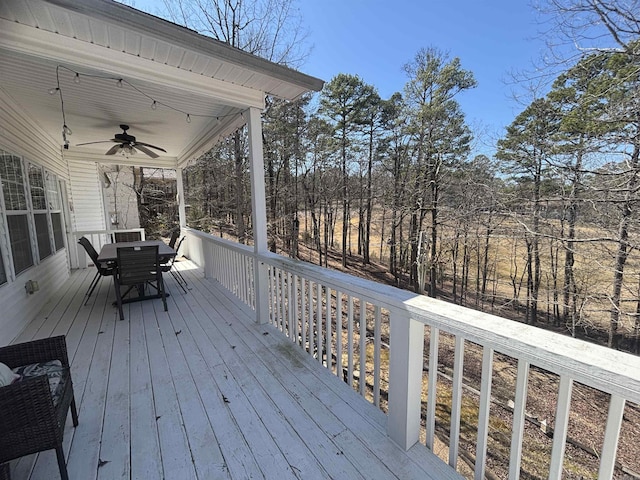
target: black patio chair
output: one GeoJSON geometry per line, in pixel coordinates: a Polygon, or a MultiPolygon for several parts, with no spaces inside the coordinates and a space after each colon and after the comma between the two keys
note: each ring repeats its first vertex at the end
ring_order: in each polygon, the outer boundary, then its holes
{"type": "Polygon", "coordinates": [[[86,305],[91,295],[97,286],[102,277],[107,276],[113,276],[115,273],[115,264],[111,263],[103,263],[98,261],[98,254],[89,240],[85,237],[81,237],[77,242],[83,247],[97,269],[97,271],[85,295],[86,299],[83,305],[86,305]]]}
{"type": "Polygon", "coordinates": [[[162,272],[169,272],[173,277],[176,281],[184,293],[188,293],[187,292],[188,285],[186,279],[182,275],[180,271],[175,268],[174,264],[181,246],[183,242],[186,237],[182,237],[178,243],[175,249],[176,255],[167,262],[161,265],[162,272]]]}
{"type": "Polygon", "coordinates": [[[126,297],[133,288],[137,288],[140,296],[144,297],[144,290],[147,285],[151,286],[157,290],[157,295],[149,296],[149,298],[162,298],[165,312],[167,309],[166,294],[164,286],[163,277],[157,245],[151,246],[117,248],[117,265],[114,280],[117,302],[121,321],[124,317],[122,306],[124,297],[126,297]],[[120,290],[123,285],[128,287],[123,296],[120,290]]]}
{"type": "Polygon", "coordinates": [[[168,244],[168,246],[174,249],[177,241],[180,235],[180,230],[174,230],[171,235],[170,240],[168,244]]]}
{"type": "Polygon", "coordinates": [[[15,382],[0,388],[0,466],[5,466],[5,473],[9,471],[6,462],[38,452],[55,449],[61,480],[69,480],[62,444],[65,424],[70,407],[74,428],[79,424],[65,340],[65,336],[57,336],[8,346],[0,348],[0,361],[21,374],[22,378],[15,382]]]}
{"type": "Polygon", "coordinates": [[[115,243],[124,242],[129,242],[140,241],[142,240],[142,236],[141,232],[137,231],[131,232],[119,232],[115,231],[117,232],[113,232],[113,239],[115,243]]]}

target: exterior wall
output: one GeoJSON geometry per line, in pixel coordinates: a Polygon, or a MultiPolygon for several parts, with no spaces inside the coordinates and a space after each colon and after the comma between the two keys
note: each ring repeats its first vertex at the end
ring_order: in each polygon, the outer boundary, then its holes
{"type": "MultiPolygon", "coordinates": [[[[48,300],[56,293],[57,289],[69,276],[69,265],[66,247],[41,261],[34,259],[35,264],[16,276],[11,275],[8,271],[8,282],[0,286],[0,346],[10,342],[19,334],[26,324],[34,318],[48,300]],[[38,282],[39,290],[31,295],[27,294],[24,286],[27,280],[34,280],[38,282]]],[[[68,168],[61,154],[59,145],[43,131],[33,119],[26,118],[12,99],[0,88],[0,148],[42,166],[67,184],[69,190],[68,168]]],[[[0,210],[0,245],[5,265],[9,264],[10,255],[4,213],[0,210]]]]}
{"type": "Polygon", "coordinates": [[[76,231],[97,230],[101,230],[106,228],[105,216],[103,207],[102,190],[102,185],[99,178],[98,168],[95,162],[78,159],[69,159],[68,163],[70,175],[70,183],[69,196],[72,224],[72,230],[76,231]]]}

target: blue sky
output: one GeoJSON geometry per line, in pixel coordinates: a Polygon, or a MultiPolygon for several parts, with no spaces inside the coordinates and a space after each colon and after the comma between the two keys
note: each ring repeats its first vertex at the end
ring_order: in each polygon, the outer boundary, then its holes
{"type": "MultiPolygon", "coordinates": [[[[544,41],[539,38],[538,16],[527,0],[457,0],[453,1],[403,0],[298,0],[297,5],[301,12],[304,26],[310,30],[308,41],[313,50],[300,70],[329,82],[338,73],[357,74],[366,82],[376,87],[381,97],[387,98],[397,91],[402,91],[407,79],[401,67],[413,59],[420,48],[434,47],[454,57],[460,57],[463,68],[473,71],[479,87],[461,94],[458,99],[470,125],[485,131],[485,138],[475,147],[476,151],[491,154],[493,150],[486,142],[501,136],[505,128],[524,107],[513,100],[512,93],[519,88],[512,83],[510,72],[532,68],[533,63],[544,51],[544,41]]],[[[124,2],[156,15],[161,4],[152,0],[130,0],[124,2]]]]}
{"type": "Polygon", "coordinates": [[[339,73],[357,74],[366,82],[376,86],[381,96],[387,98],[396,91],[401,91],[407,80],[401,67],[411,61],[420,48],[435,47],[453,57],[460,57],[463,68],[473,71],[479,87],[461,94],[459,101],[471,125],[481,125],[498,136],[524,107],[511,98],[512,91],[519,86],[511,84],[510,71],[529,69],[544,50],[544,42],[538,38],[538,14],[523,0],[466,0],[444,1],[407,0],[302,0],[299,4],[306,24],[311,30],[312,53],[302,70],[327,81],[339,73]]]}

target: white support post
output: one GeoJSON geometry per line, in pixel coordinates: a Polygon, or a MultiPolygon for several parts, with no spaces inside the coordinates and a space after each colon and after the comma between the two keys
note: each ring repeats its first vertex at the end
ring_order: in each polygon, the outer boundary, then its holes
{"type": "Polygon", "coordinates": [[[268,252],[267,233],[266,201],[262,136],[261,113],[259,108],[251,107],[248,111],[249,161],[250,167],[252,210],[252,221],[254,240],[254,249],[256,265],[254,271],[254,280],[256,300],[255,310],[257,324],[267,323],[269,314],[268,268],[263,262],[259,261],[259,255],[268,252]]]}
{"type": "Polygon", "coordinates": [[[177,200],[179,212],[179,224],[180,228],[186,227],[186,210],[184,193],[183,174],[183,168],[176,168],[177,190],[177,200]]]}
{"type": "Polygon", "coordinates": [[[422,380],[424,334],[424,325],[412,319],[405,313],[390,310],[390,349],[388,415],[387,432],[391,439],[406,450],[412,447],[419,439],[422,380]]]}

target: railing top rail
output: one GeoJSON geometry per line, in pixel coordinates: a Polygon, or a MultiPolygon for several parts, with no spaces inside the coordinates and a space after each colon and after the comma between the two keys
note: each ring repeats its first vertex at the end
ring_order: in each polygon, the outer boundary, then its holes
{"type": "Polygon", "coordinates": [[[212,241],[212,242],[221,244],[227,248],[246,255],[254,255],[254,251],[253,247],[242,244],[221,238],[211,234],[207,233],[188,227],[184,227],[183,230],[187,233],[201,238],[204,240],[212,241]]]}
{"type": "Polygon", "coordinates": [[[557,374],[565,374],[577,381],[611,394],[615,394],[635,403],[640,403],[640,357],[611,349],[521,323],[396,288],[271,253],[256,255],[251,247],[224,240],[209,234],[190,229],[191,233],[206,240],[216,242],[236,251],[255,256],[257,260],[293,273],[380,306],[396,313],[400,313],[428,325],[432,325],[444,331],[464,338],[557,374]]]}

